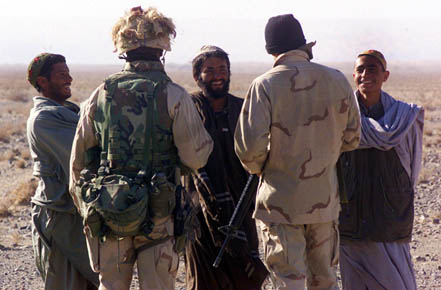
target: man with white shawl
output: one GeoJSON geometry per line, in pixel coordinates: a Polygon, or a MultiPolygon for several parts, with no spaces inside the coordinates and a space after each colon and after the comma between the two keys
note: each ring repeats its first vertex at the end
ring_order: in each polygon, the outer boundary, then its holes
{"type": "Polygon", "coordinates": [[[343,187],[347,197],[347,205],[343,199],[343,207],[340,217],[340,265],[343,289],[416,289],[416,285],[409,243],[411,239],[414,214],[414,191],[421,164],[424,111],[422,107],[396,100],[382,90],[382,85],[389,77],[385,58],[381,52],[374,50],[368,50],[358,55],[353,76],[357,88],[356,95],[360,107],[362,132],[359,148],[355,151],[343,153],[339,161],[342,169],[344,181],[343,187]]]}

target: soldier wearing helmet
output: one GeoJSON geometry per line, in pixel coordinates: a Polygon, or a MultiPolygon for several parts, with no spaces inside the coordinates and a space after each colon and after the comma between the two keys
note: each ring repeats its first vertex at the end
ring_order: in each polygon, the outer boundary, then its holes
{"type": "Polygon", "coordinates": [[[258,241],[255,223],[252,217],[252,209],[248,212],[239,235],[231,241],[221,264],[216,269],[211,266],[215,259],[224,238],[218,227],[227,225],[240,196],[249,176],[242,166],[234,151],[234,143],[233,136],[239,114],[243,103],[242,99],[229,94],[230,72],[230,64],[228,55],[223,49],[210,45],[204,45],[192,61],[194,79],[201,91],[193,93],[192,97],[201,116],[205,127],[214,141],[214,148],[207,165],[197,171],[186,183],[187,191],[192,192],[195,188],[202,209],[198,214],[198,218],[201,225],[201,234],[195,243],[187,245],[186,252],[187,284],[185,289],[259,289],[267,275],[267,271],[258,256],[258,241]]]}
{"type": "Polygon", "coordinates": [[[100,277],[100,289],[129,289],[135,261],[137,261],[140,289],[173,289],[178,266],[178,256],[176,252],[172,216],[175,205],[175,189],[178,184],[180,167],[187,167],[194,170],[204,166],[212,149],[212,140],[206,131],[188,93],[168,77],[160,60],[165,51],[170,51],[170,40],[176,36],[174,22],[153,8],[134,7],[113,26],[112,37],[117,54],[126,61],[123,71],[109,76],[92,94],[84,106],[74,140],[71,158],[71,175],[70,190],[76,205],[84,218],[91,265],[100,277]],[[113,194],[113,201],[109,202],[101,197],[107,194],[104,188],[113,194]],[[123,184],[130,190],[113,191],[123,184]],[[106,187],[111,178],[118,180],[116,184],[106,187]],[[109,214],[112,203],[117,209],[109,214]],[[89,202],[92,195],[98,203],[89,202]],[[99,178],[89,179],[88,175],[99,178]]]}

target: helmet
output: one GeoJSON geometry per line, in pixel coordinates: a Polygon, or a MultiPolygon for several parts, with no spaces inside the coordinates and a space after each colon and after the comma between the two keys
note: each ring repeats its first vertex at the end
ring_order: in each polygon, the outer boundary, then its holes
{"type": "Polygon", "coordinates": [[[175,26],[170,18],[165,17],[162,13],[158,12],[156,8],[150,7],[144,10],[140,6],[132,8],[132,9],[117,21],[112,30],[112,39],[115,47],[115,51],[120,55],[142,46],[161,49],[171,51],[170,40],[176,36],[175,26]]]}

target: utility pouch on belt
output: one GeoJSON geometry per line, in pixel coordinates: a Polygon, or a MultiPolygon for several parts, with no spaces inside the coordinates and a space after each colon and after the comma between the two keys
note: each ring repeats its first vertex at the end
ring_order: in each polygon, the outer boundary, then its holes
{"type": "Polygon", "coordinates": [[[105,234],[105,230],[103,227],[103,223],[102,219],[94,207],[90,206],[87,208],[87,212],[83,215],[85,217],[84,221],[84,225],[86,225],[89,227],[89,231],[92,237],[100,237],[104,235],[105,234]]]}
{"type": "Polygon", "coordinates": [[[157,218],[163,218],[169,216],[173,211],[175,207],[176,202],[175,195],[176,186],[172,183],[167,180],[165,173],[160,172],[154,174],[151,179],[151,187],[150,200],[149,205],[152,217],[157,218]]]}
{"type": "Polygon", "coordinates": [[[81,215],[83,216],[85,225],[89,226],[91,237],[100,237],[106,235],[109,231],[114,235],[123,237],[136,235],[140,232],[150,232],[151,225],[145,223],[148,212],[148,203],[149,197],[147,185],[136,183],[133,179],[122,175],[113,174],[108,176],[92,175],[91,180],[84,180],[81,186],[77,187],[80,191],[82,200],[81,215]]]}

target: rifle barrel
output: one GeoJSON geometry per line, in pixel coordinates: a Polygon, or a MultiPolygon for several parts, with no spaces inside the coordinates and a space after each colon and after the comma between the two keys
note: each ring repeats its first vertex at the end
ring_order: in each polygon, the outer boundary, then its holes
{"type": "Polygon", "coordinates": [[[234,233],[238,229],[239,229],[254,199],[254,193],[256,192],[259,182],[259,177],[255,174],[249,176],[248,180],[241,194],[240,198],[230,219],[229,223],[227,227],[228,229],[225,238],[217,256],[213,264],[213,267],[217,268],[221,261],[226,248],[234,233]]]}

